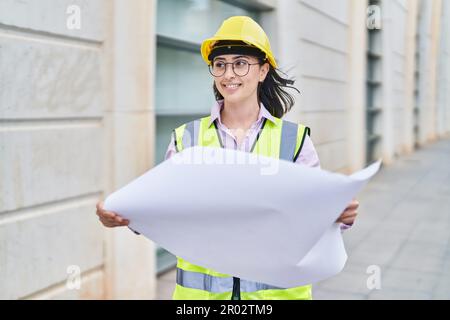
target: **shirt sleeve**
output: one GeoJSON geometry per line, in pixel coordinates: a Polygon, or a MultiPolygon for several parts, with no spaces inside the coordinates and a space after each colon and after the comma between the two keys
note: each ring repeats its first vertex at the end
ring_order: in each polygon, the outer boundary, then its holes
{"type": "MultiPolygon", "coordinates": [[[[295,163],[302,164],[307,166],[316,168],[320,168],[320,161],[318,155],[311,139],[308,134],[306,135],[302,149],[295,163]]],[[[340,225],[341,231],[344,231],[350,228],[353,225],[349,225],[342,223],[340,225]]]]}
{"type": "Polygon", "coordinates": [[[308,134],[307,136],[306,134],[302,149],[296,161],[296,163],[306,165],[306,166],[320,168],[320,161],[317,153],[311,139],[308,134]]]}

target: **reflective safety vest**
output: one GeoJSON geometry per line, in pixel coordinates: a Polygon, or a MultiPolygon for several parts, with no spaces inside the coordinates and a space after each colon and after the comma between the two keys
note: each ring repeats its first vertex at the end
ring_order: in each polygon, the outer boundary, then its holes
{"type": "MultiPolygon", "coordinates": [[[[233,290],[233,277],[216,271],[192,264],[177,256],[177,269],[176,286],[172,299],[181,300],[230,300],[233,290]]],[[[250,152],[266,156],[295,162],[300,153],[306,134],[310,135],[310,129],[302,125],[275,118],[275,122],[265,119],[250,152]]],[[[210,125],[210,116],[208,116],[182,125],[174,130],[174,139],[177,153],[188,147],[197,146],[224,147],[215,122],[210,125]]],[[[281,288],[266,284],[240,279],[240,296],[242,300],[261,300],[280,299],[284,300],[299,299],[312,299],[312,289],[311,285],[288,288],[281,288]]]]}

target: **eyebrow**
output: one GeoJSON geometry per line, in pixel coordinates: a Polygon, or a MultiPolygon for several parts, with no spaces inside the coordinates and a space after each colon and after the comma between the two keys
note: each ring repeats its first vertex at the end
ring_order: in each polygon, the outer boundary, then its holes
{"type": "MultiPolygon", "coordinates": [[[[239,58],[249,58],[249,57],[244,55],[241,55],[237,56],[231,59],[234,60],[235,60],[239,58]]],[[[214,61],[219,60],[223,60],[227,61],[226,60],[225,58],[218,57],[214,59],[214,61]]]]}

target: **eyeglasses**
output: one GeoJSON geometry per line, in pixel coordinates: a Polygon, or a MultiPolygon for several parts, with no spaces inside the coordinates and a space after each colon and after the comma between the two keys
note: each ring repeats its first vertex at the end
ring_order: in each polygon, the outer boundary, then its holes
{"type": "Polygon", "coordinates": [[[231,64],[232,65],[232,69],[235,75],[240,76],[244,76],[248,74],[251,65],[256,65],[261,63],[258,63],[260,62],[251,64],[244,60],[237,60],[237,61],[230,63],[226,63],[222,61],[216,61],[209,65],[209,70],[211,74],[215,77],[220,77],[224,75],[226,71],[226,65],[231,64]]]}

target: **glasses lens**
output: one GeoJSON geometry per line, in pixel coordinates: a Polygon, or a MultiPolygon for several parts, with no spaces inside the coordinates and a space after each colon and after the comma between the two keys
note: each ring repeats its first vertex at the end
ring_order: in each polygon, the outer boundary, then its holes
{"type": "Polygon", "coordinates": [[[210,66],[210,70],[212,75],[217,77],[222,76],[225,72],[226,68],[226,64],[220,61],[216,61],[210,66]]]}
{"type": "Polygon", "coordinates": [[[233,69],[236,75],[241,76],[245,76],[249,71],[249,65],[247,61],[243,60],[238,60],[233,63],[233,69]]]}

